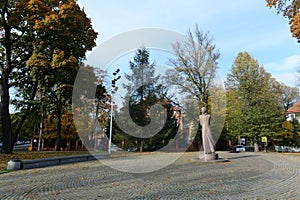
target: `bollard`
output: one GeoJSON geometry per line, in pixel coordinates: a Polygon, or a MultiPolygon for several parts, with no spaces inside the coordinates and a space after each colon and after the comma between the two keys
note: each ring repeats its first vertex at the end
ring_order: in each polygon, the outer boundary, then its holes
{"type": "Polygon", "coordinates": [[[9,160],[7,166],[7,170],[18,170],[22,169],[22,161],[17,159],[12,159],[14,160],[9,160]]]}

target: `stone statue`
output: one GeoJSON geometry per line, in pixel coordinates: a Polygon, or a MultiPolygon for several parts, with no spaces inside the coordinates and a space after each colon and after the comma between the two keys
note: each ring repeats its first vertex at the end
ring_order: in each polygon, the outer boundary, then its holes
{"type": "Polygon", "coordinates": [[[210,125],[210,116],[208,113],[207,115],[206,108],[204,107],[201,109],[202,113],[199,117],[199,121],[201,126],[202,126],[202,144],[204,151],[204,159],[207,160],[211,160],[218,159],[217,154],[215,154],[215,150],[214,143],[215,145],[212,135],[210,125]],[[208,155],[209,154],[211,155],[208,155]]]}

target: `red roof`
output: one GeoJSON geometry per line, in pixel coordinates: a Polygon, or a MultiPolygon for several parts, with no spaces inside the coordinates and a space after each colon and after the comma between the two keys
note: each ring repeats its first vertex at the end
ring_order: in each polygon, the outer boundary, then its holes
{"type": "Polygon", "coordinates": [[[292,107],[287,110],[287,113],[300,113],[300,100],[298,100],[292,107]]]}

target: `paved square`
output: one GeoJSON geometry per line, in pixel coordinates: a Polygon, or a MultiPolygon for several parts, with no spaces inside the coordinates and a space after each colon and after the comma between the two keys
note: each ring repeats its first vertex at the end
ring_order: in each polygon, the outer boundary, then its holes
{"type": "MultiPolygon", "coordinates": [[[[193,160],[198,154],[196,151],[191,153],[185,153],[179,160],[165,168],[151,173],[138,174],[121,172],[104,165],[101,161],[96,161],[51,167],[37,169],[18,171],[0,175],[0,199],[300,199],[300,156],[275,153],[244,153],[232,154],[225,152],[218,152],[221,158],[229,158],[230,162],[209,163],[197,162],[193,160]]],[[[139,155],[125,158],[120,157],[110,158],[114,161],[119,161],[127,159],[139,159],[139,155]]],[[[165,152],[161,156],[169,156],[165,152]]],[[[143,155],[146,156],[152,156],[155,154],[143,155]]]]}

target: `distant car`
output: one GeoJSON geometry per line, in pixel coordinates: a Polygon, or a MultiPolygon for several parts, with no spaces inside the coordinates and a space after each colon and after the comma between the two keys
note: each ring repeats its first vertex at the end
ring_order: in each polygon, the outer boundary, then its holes
{"type": "Polygon", "coordinates": [[[22,145],[26,142],[22,140],[19,140],[14,144],[18,145],[22,145]]]}
{"type": "Polygon", "coordinates": [[[130,152],[135,152],[140,151],[140,148],[128,148],[127,151],[130,152]]]}
{"type": "Polygon", "coordinates": [[[237,145],[236,148],[236,152],[245,152],[245,147],[242,145],[237,145]]]}
{"type": "Polygon", "coordinates": [[[246,150],[244,146],[242,145],[239,145],[235,146],[231,148],[230,147],[230,152],[234,153],[245,152],[246,150]]]}
{"type": "Polygon", "coordinates": [[[30,144],[32,142],[30,140],[26,140],[24,144],[30,144]]]}
{"type": "Polygon", "coordinates": [[[291,152],[299,153],[300,152],[300,148],[296,147],[291,147],[291,152]]]}
{"type": "Polygon", "coordinates": [[[122,151],[123,149],[118,147],[117,145],[113,144],[111,144],[111,152],[113,152],[122,151]]]}

